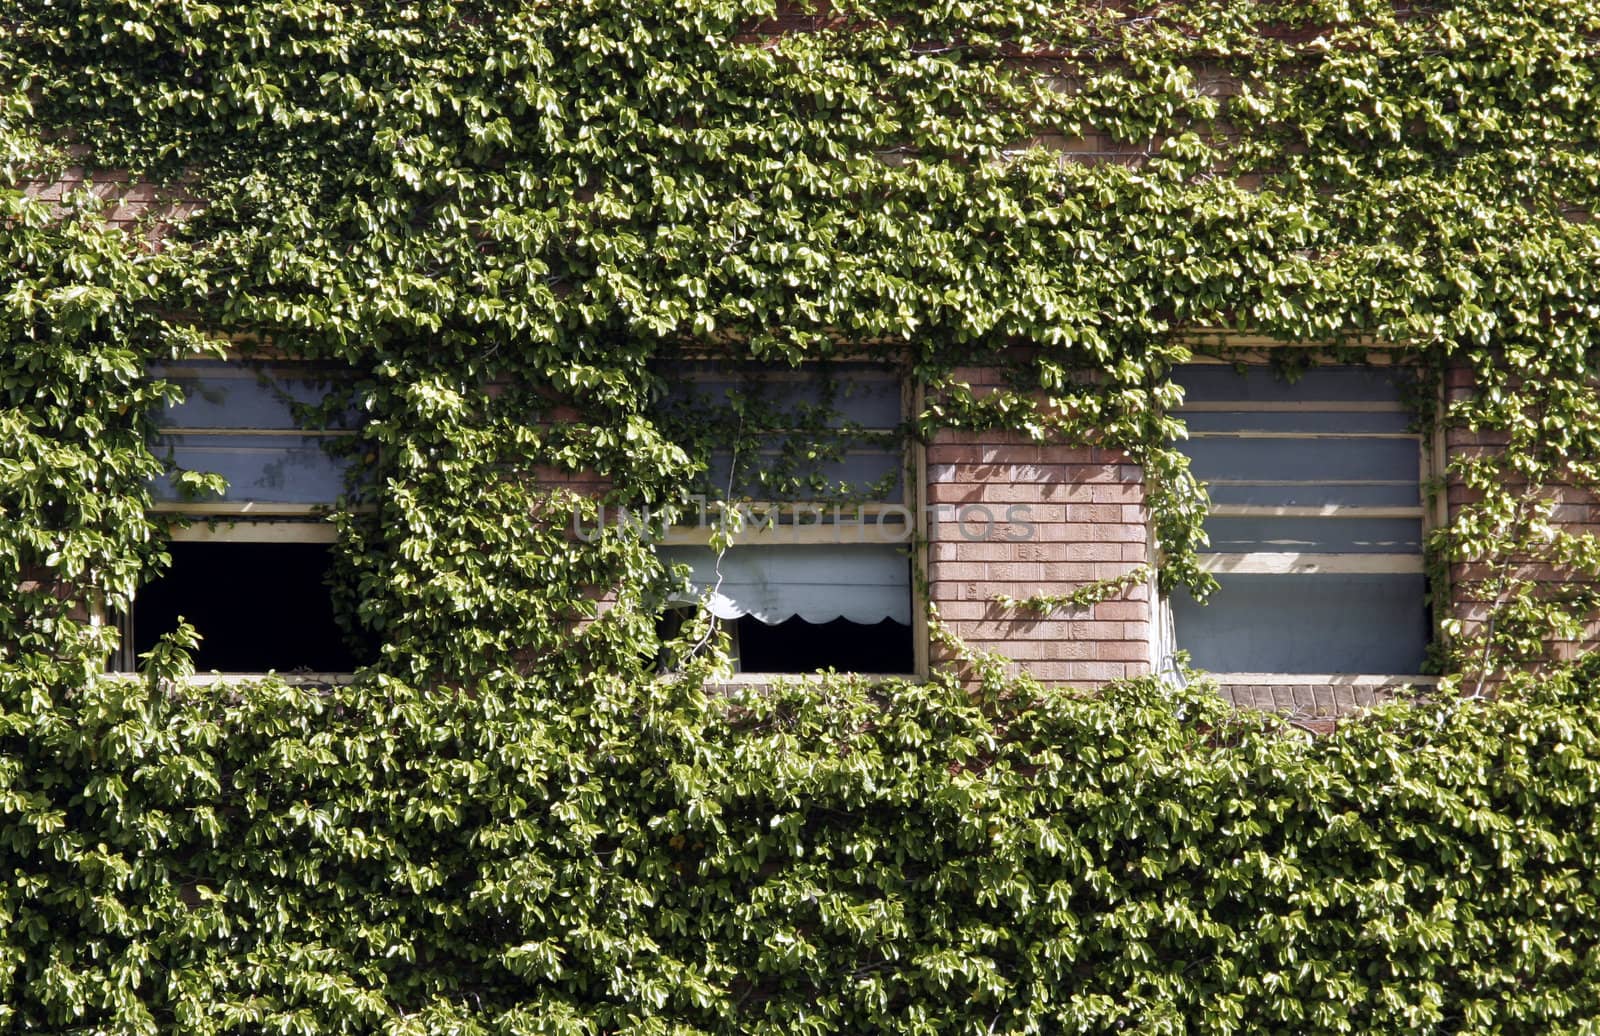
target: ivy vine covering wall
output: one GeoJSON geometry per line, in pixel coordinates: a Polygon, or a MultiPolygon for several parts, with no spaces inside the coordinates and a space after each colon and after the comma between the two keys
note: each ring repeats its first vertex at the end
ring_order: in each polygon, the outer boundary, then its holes
{"type": "Polygon", "coordinates": [[[79,690],[9,683],[0,725],[0,1024],[13,1031],[227,1033],[587,1033],[1588,1032],[1600,1010],[1598,922],[1600,732],[1591,677],[1502,702],[1400,707],[1316,741],[1289,737],[1228,711],[1213,694],[1136,683],[1084,701],[1020,685],[991,668],[978,704],[954,681],[705,699],[692,679],[655,689],[532,687],[478,698],[419,693],[388,680],[324,693],[269,683],[231,693],[158,694],[112,681],[79,690]]]}
{"type": "Polygon", "coordinates": [[[946,673],[871,710],[864,692],[709,704],[685,681],[660,682],[701,635],[658,643],[664,577],[651,545],[621,529],[580,544],[568,530],[597,503],[552,475],[601,479],[615,501],[684,504],[691,444],[653,419],[661,358],[692,348],[775,362],[863,354],[902,361],[926,391],[908,432],[992,427],[1123,450],[1144,467],[1166,583],[1206,587],[1194,557],[1205,501],[1176,449],[1170,369],[1219,328],[1321,347],[1348,361],[1379,347],[1425,372],[1421,413],[1496,446],[1452,455],[1462,503],[1430,548],[1464,610],[1441,602],[1441,668],[1476,681],[1582,637],[1595,608],[1600,543],[1553,520],[1564,491],[1600,484],[1600,400],[1594,392],[1600,185],[1600,3],[867,3],[782,11],[767,3],[185,3],[85,0],[14,6],[0,14],[0,601],[1,1011],[17,1028],[278,1031],[1040,1031],[1096,1027],[1391,1030],[1577,1026],[1594,1012],[1593,719],[1576,695],[1379,721],[1317,749],[1228,727],[1194,698],[1182,720],[1132,691],[1096,706],[1051,701],[989,673],[990,704],[962,704],[946,673]],[[163,528],[148,515],[152,420],[171,388],[144,376],[150,362],[217,351],[220,340],[349,366],[364,476],[339,516],[338,604],[351,631],[382,642],[379,664],[350,691],[175,695],[179,643],[157,650],[145,690],[94,681],[114,635],[87,614],[120,605],[164,564],[163,528]],[[40,196],[69,167],[126,173],[201,208],[149,233],[106,225],[95,190],[40,196]],[[1004,368],[1010,389],[978,395],[949,372],[986,362],[1004,368]]]}
{"type": "MultiPolygon", "coordinates": [[[[573,506],[521,476],[553,468],[594,473],[635,503],[681,500],[684,457],[649,417],[653,357],[687,344],[780,361],[862,350],[904,360],[930,392],[914,427],[994,425],[1123,448],[1146,467],[1168,583],[1206,584],[1192,554],[1203,508],[1175,450],[1167,373],[1197,329],[1240,328],[1283,341],[1395,346],[1428,371],[1464,365],[1476,390],[1451,404],[1445,422],[1503,437],[1508,449],[1457,457],[1455,474],[1475,501],[1434,544],[1439,565],[1475,563],[1455,589],[1486,604],[1444,624],[1454,668],[1531,655],[1550,636],[1576,639],[1594,598],[1585,581],[1519,578],[1532,560],[1587,578],[1600,562],[1592,542],[1549,523],[1550,485],[1593,483],[1597,419],[1591,365],[1596,259],[1595,9],[1588,5],[1288,3],[845,5],[811,12],[754,4],[31,5],[8,19],[4,156],[11,183],[50,182],[68,162],[169,185],[205,205],[151,250],[141,236],[102,232],[91,191],[51,204],[7,194],[7,416],[43,449],[78,447],[82,466],[48,501],[14,490],[16,561],[120,598],[159,549],[140,513],[139,419],[158,392],[135,377],[144,360],[195,349],[194,331],[253,337],[288,355],[336,359],[356,369],[374,457],[377,516],[344,525],[349,620],[383,635],[389,668],[419,676],[476,676],[566,645],[573,605],[593,586],[637,588],[657,570],[650,552],[609,540],[579,553],[551,531],[573,506]],[[1016,390],[976,398],[949,370],[1003,356],[1016,390]],[[98,385],[72,388],[87,365],[98,385]]],[[[589,636],[585,665],[628,664],[652,626],[628,606],[589,636]]]]}

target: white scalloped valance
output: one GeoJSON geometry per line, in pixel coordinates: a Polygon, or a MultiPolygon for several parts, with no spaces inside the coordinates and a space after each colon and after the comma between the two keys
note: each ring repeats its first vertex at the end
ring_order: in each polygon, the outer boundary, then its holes
{"type": "Polygon", "coordinates": [[[661,548],[664,562],[689,566],[692,592],[683,596],[690,600],[714,589],[709,605],[713,615],[727,620],[749,615],[770,626],[797,616],[814,624],[843,618],[856,623],[875,624],[889,618],[903,624],[911,623],[910,562],[903,550],[891,545],[741,545],[726,551],[718,565],[716,553],[704,546],[661,548]]]}

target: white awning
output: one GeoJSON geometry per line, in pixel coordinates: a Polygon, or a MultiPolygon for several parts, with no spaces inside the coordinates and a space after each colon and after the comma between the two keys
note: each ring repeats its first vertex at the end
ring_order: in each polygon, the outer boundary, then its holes
{"type": "Polygon", "coordinates": [[[770,626],[797,616],[814,624],[843,618],[856,623],[875,624],[889,618],[904,625],[911,622],[910,567],[906,553],[893,545],[741,545],[724,552],[719,566],[716,552],[702,546],[660,548],[663,562],[690,566],[693,593],[684,596],[693,600],[711,589],[710,611],[719,618],[732,619],[749,615],[770,626]]]}

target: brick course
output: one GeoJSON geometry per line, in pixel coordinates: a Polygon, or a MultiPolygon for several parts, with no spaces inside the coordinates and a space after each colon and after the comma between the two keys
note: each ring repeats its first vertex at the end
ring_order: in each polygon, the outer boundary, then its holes
{"type": "MultiPolygon", "coordinates": [[[[970,647],[1009,658],[1014,667],[1048,683],[1093,688],[1111,680],[1149,673],[1152,649],[1150,586],[1135,585],[1113,599],[1083,608],[1064,608],[1047,615],[1001,606],[997,597],[1063,596],[1105,579],[1117,578],[1147,561],[1151,552],[1142,471],[1117,450],[1039,443],[1012,432],[944,430],[927,447],[928,501],[951,506],[929,513],[928,590],[943,622],[970,647]]],[[[954,376],[980,391],[998,384],[996,372],[982,367],[960,368],[954,376]]],[[[934,645],[933,664],[951,661],[947,652],[934,645]]]]}
{"type": "MultiPolygon", "coordinates": [[[[1500,565],[1483,562],[1454,563],[1449,567],[1450,615],[1463,621],[1469,634],[1479,631],[1487,615],[1487,602],[1472,599],[1488,580],[1500,575],[1500,565]]],[[[1562,531],[1570,535],[1600,534],[1600,496],[1589,490],[1569,485],[1542,486],[1538,497],[1554,504],[1551,520],[1562,531]]],[[[1531,580],[1553,596],[1563,589],[1590,585],[1591,580],[1539,557],[1514,557],[1506,574],[1517,580],[1531,580]]],[[[1506,446],[1509,438],[1503,433],[1454,427],[1447,430],[1444,441],[1446,460],[1492,456],[1506,446]]],[[[1542,657],[1518,660],[1521,665],[1537,667],[1543,662],[1568,660],[1581,653],[1600,648],[1600,616],[1590,618],[1580,639],[1548,642],[1542,657]]],[[[1471,398],[1474,390],[1474,372],[1469,366],[1459,364],[1445,372],[1445,399],[1452,402],[1471,398]]],[[[1453,523],[1464,508],[1482,500],[1482,493],[1468,489],[1454,476],[1447,479],[1445,495],[1448,520],[1453,523]]],[[[1524,484],[1510,482],[1508,489],[1526,488],[1524,484]]]]}
{"type": "Polygon", "coordinates": [[[141,236],[150,247],[157,248],[174,225],[199,213],[203,207],[199,200],[181,187],[163,187],[137,182],[124,170],[90,170],[75,165],[64,170],[53,180],[24,184],[24,196],[51,204],[55,213],[63,211],[61,203],[66,196],[86,189],[102,202],[101,216],[109,226],[141,236]]]}

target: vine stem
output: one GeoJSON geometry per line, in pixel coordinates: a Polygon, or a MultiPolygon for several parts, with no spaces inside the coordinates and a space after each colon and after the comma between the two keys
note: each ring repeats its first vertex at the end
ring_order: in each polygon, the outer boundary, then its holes
{"type": "MultiPolygon", "coordinates": [[[[1491,606],[1485,628],[1483,646],[1480,654],[1479,671],[1473,692],[1468,696],[1469,700],[1481,699],[1489,671],[1493,642],[1499,611],[1506,601],[1509,572],[1514,556],[1508,549],[1502,557],[1496,579],[1496,593],[1491,606]]],[[[1522,535],[1526,524],[1524,508],[1527,499],[1525,494],[1523,499],[1519,500],[1511,524],[1512,531],[1518,536],[1522,535]]]]}
{"type": "MultiPolygon", "coordinates": [[[[738,452],[744,421],[744,410],[740,408],[738,422],[730,456],[730,467],[724,497],[724,508],[731,498],[737,470],[738,452]]],[[[709,603],[719,593],[724,577],[721,566],[729,546],[725,538],[719,544],[713,570],[715,581],[708,594],[701,598],[701,606],[709,611],[709,603]]],[[[685,663],[692,660],[707,647],[716,629],[716,617],[713,613],[710,618],[705,632],[684,658],[685,663]]]]}

